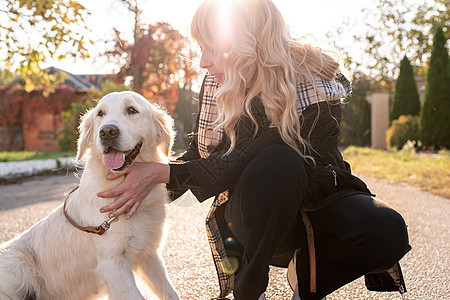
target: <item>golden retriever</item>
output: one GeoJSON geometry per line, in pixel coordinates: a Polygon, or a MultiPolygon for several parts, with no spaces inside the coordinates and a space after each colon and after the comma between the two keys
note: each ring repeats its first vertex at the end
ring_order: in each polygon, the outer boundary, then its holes
{"type": "Polygon", "coordinates": [[[109,299],[123,300],[144,298],[135,281],[135,276],[139,276],[155,295],[162,299],[179,299],[175,290],[169,280],[161,254],[165,223],[165,208],[168,196],[164,185],[158,185],[153,188],[132,218],[128,220],[120,216],[103,235],[83,232],[75,227],[69,222],[69,218],[80,227],[102,224],[108,217],[98,211],[113,200],[96,197],[97,193],[112,188],[124,179],[106,180],[109,170],[123,170],[134,162],[167,162],[173,142],[173,119],[135,92],[110,93],[102,98],[96,107],[86,113],[80,126],[77,159],[85,161],[84,169],[79,188],[68,195],[65,207],[61,205],[28,230],[15,238],[0,245],[0,299],[54,299],[77,300],[94,299],[108,295],[109,299]],[[63,214],[65,208],[68,218],[63,214]]]}

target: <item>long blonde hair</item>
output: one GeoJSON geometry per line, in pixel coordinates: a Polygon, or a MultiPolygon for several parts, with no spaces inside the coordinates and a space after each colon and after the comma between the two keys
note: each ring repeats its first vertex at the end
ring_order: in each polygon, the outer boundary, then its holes
{"type": "Polygon", "coordinates": [[[335,77],[339,67],[338,62],[330,55],[325,53],[319,48],[302,42],[298,39],[293,38],[280,12],[271,0],[205,0],[194,15],[191,25],[191,36],[201,45],[205,45],[224,54],[224,65],[225,81],[216,94],[221,123],[217,125],[223,127],[231,141],[229,152],[234,149],[236,140],[235,126],[243,114],[246,114],[257,124],[251,112],[251,100],[257,96],[261,99],[268,117],[276,125],[283,141],[298,152],[299,144],[307,147],[308,143],[300,136],[300,125],[299,118],[296,108],[297,94],[296,87],[299,82],[306,80],[315,88],[317,97],[321,96],[315,84],[314,76],[319,76],[327,80],[331,80],[335,77]]]}

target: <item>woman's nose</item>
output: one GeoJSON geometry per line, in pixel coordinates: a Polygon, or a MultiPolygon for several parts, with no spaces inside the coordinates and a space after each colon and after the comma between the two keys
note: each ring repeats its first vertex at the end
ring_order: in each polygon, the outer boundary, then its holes
{"type": "Polygon", "coordinates": [[[206,52],[202,52],[201,58],[200,61],[200,68],[202,68],[206,69],[212,65],[212,62],[210,57],[206,52]]]}

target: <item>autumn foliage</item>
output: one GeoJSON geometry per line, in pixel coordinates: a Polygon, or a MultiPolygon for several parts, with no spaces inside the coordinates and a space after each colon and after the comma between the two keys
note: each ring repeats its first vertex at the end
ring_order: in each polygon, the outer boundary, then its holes
{"type": "Polygon", "coordinates": [[[105,53],[109,56],[122,60],[125,55],[125,62],[116,76],[125,82],[130,81],[130,88],[139,93],[151,101],[162,105],[170,112],[174,112],[178,96],[178,88],[182,85],[188,83],[196,76],[196,72],[192,69],[192,55],[187,38],[183,36],[176,30],[175,30],[167,23],[160,22],[152,25],[148,25],[138,29],[135,35],[136,40],[132,43],[122,39],[119,32],[115,29],[115,42],[114,49],[105,53]]]}
{"type": "Polygon", "coordinates": [[[47,87],[41,91],[47,96],[52,93],[57,85],[64,81],[61,77],[48,74],[40,68],[40,64],[50,59],[81,58],[90,57],[85,43],[94,43],[85,40],[85,36],[89,29],[84,20],[89,14],[86,8],[75,0],[1,0],[0,5],[0,48],[2,52],[2,60],[0,60],[0,67],[8,69],[19,75],[24,82],[23,86],[27,92],[47,87]]]}

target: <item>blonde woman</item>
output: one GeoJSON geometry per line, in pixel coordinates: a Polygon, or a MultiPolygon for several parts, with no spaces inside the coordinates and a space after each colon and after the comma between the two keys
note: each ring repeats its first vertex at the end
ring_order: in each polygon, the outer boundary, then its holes
{"type": "Polygon", "coordinates": [[[350,93],[350,83],[339,70],[339,64],[332,56],[317,48],[292,38],[280,13],[271,0],[206,0],[198,9],[192,20],[191,34],[202,50],[200,67],[208,71],[203,82],[199,97],[200,109],[193,140],[188,151],[175,162],[168,164],[133,164],[127,171],[109,174],[111,179],[126,175],[122,184],[98,195],[104,197],[119,196],[116,201],[101,210],[112,216],[127,212],[127,217],[131,217],[138,207],[144,195],[157,183],[165,183],[175,199],[189,188],[200,201],[216,196],[206,220],[208,235],[219,278],[221,298],[225,298],[231,291],[237,300],[265,299],[264,295],[268,282],[269,264],[287,268],[290,261],[290,283],[294,291],[292,299],[321,299],[340,287],[365,274],[369,289],[383,290],[404,289],[398,262],[410,249],[405,222],[397,212],[373,196],[362,181],[352,175],[348,164],[344,162],[337,147],[340,130],[341,100],[350,93]],[[384,271],[394,266],[399,275],[394,280],[384,271]]]}

